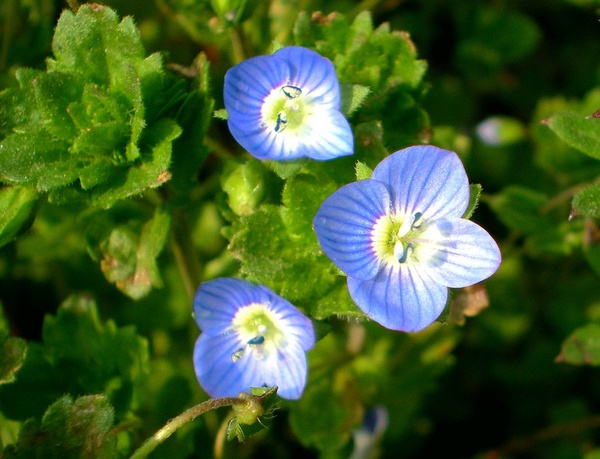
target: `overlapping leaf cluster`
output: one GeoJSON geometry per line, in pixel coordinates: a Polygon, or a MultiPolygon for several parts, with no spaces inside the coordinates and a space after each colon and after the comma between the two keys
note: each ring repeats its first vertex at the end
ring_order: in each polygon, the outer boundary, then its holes
{"type": "MultiPolygon", "coordinates": [[[[149,206],[140,206],[128,201],[168,182],[176,196],[181,196],[197,183],[196,172],[206,154],[202,140],[207,129],[212,103],[207,94],[207,64],[202,56],[195,64],[195,83],[189,84],[166,69],[163,56],[157,53],[147,56],[132,17],[127,17],[120,21],[115,11],[102,5],[83,5],[76,15],[67,10],[58,21],[52,45],[53,57],[46,61],[47,70],[19,69],[16,74],[19,87],[7,89],[0,96],[0,182],[9,185],[0,190],[0,246],[8,243],[33,223],[40,202],[78,207],[85,216],[88,251],[99,264],[107,279],[132,298],[140,298],[162,283],[154,261],[164,246],[170,223],[169,215],[163,209],[154,214],[149,206]],[[90,212],[89,208],[111,210],[90,212]]],[[[43,207],[39,215],[42,221],[48,211],[43,207]]]]}

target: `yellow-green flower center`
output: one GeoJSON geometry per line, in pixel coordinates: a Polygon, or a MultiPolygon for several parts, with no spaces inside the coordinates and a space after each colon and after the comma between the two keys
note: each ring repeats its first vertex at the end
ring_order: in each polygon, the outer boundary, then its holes
{"type": "Polygon", "coordinates": [[[302,94],[302,90],[296,86],[288,85],[284,85],[272,91],[265,99],[261,109],[261,118],[263,125],[279,134],[286,130],[296,130],[301,126],[306,113],[307,98],[302,94]]]}
{"type": "Polygon", "coordinates": [[[277,325],[277,318],[273,312],[268,308],[268,303],[253,303],[240,309],[234,317],[232,325],[233,330],[237,333],[240,340],[243,345],[232,354],[232,361],[237,361],[242,357],[244,353],[250,351],[254,357],[261,360],[267,357],[268,354],[286,345],[286,340],[282,331],[277,325]]]}
{"type": "Polygon", "coordinates": [[[418,244],[423,241],[418,237],[425,228],[424,221],[421,213],[417,212],[413,216],[409,216],[397,214],[387,214],[380,217],[376,222],[371,232],[371,246],[375,254],[383,263],[388,264],[397,265],[409,262],[411,260],[418,260],[418,256],[416,252],[418,248],[418,244]]]}

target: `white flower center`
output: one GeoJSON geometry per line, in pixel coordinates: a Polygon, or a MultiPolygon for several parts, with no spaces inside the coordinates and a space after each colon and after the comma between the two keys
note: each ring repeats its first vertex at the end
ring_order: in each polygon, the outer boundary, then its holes
{"type": "Polygon", "coordinates": [[[421,213],[417,212],[412,216],[387,214],[380,217],[376,222],[371,231],[371,247],[378,259],[386,264],[399,265],[411,262],[419,261],[420,248],[428,241],[420,238],[421,233],[426,229],[427,225],[421,213]]]}
{"type": "Polygon", "coordinates": [[[306,114],[307,98],[302,92],[301,88],[290,85],[284,85],[273,90],[264,100],[261,110],[261,117],[262,125],[278,133],[288,130],[294,131],[301,127],[304,118],[306,114]]]}
{"type": "Polygon", "coordinates": [[[237,334],[242,346],[233,353],[231,357],[234,362],[238,361],[246,352],[258,360],[266,359],[272,352],[276,352],[278,348],[285,347],[287,343],[283,331],[277,326],[278,318],[269,308],[269,303],[253,303],[238,310],[232,321],[232,328],[237,334]]]}

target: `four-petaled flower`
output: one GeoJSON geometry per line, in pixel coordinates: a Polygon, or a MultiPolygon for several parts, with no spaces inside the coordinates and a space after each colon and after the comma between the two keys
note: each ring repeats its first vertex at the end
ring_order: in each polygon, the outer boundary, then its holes
{"type": "Polygon", "coordinates": [[[285,160],[304,157],[320,160],[326,160],[353,153],[353,136],[349,123],[340,111],[341,98],[339,84],[332,62],[311,50],[297,46],[283,47],[271,55],[252,57],[229,69],[225,75],[224,88],[224,101],[228,116],[228,126],[233,136],[249,153],[260,159],[285,160]]]}
{"type": "Polygon", "coordinates": [[[265,287],[234,278],[220,278],[201,284],[194,298],[194,316],[202,332],[195,345],[193,360],[197,378],[204,389],[211,397],[237,396],[241,392],[248,392],[251,387],[278,386],[278,395],[287,399],[298,399],[304,389],[307,373],[306,351],[314,346],[315,338],[312,322],[290,303],[265,287]]]}
{"type": "Polygon", "coordinates": [[[459,288],[472,285],[492,275],[499,267],[501,256],[497,244],[483,228],[462,217],[468,207],[470,190],[464,167],[456,153],[431,146],[413,146],[394,153],[383,160],[374,170],[370,178],[345,185],[326,199],[315,216],[313,224],[320,245],[329,258],[346,274],[350,296],[365,314],[387,328],[404,331],[420,331],[437,319],[446,305],[449,288],[459,288]]]}

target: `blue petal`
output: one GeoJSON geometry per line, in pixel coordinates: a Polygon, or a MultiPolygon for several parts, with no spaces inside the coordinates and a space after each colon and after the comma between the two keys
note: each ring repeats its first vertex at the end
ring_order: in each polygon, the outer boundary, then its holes
{"type": "MultiPolygon", "coordinates": [[[[288,146],[294,150],[297,157],[305,156],[317,160],[327,160],[349,155],[353,154],[354,146],[354,139],[348,120],[338,111],[327,111],[318,109],[308,116],[302,130],[295,135],[295,139],[291,140],[287,135],[282,136],[284,140],[283,150],[288,146]]],[[[285,132],[282,134],[289,134],[285,132]]]]}
{"type": "Polygon", "coordinates": [[[468,205],[470,193],[467,176],[461,161],[455,153],[432,146],[413,146],[394,153],[383,160],[374,170],[371,178],[387,184],[391,194],[391,200],[395,211],[407,215],[413,215],[420,211],[426,221],[444,217],[462,217],[468,205]]]}
{"type": "Polygon", "coordinates": [[[265,286],[257,286],[257,288],[263,291],[265,296],[269,296],[269,309],[276,318],[276,325],[284,334],[287,341],[287,345],[300,348],[306,351],[312,348],[315,342],[315,337],[312,322],[293,305],[283,298],[277,295],[265,286]]]}
{"type": "Polygon", "coordinates": [[[193,359],[197,378],[204,390],[212,397],[236,396],[241,392],[249,392],[250,387],[279,386],[278,395],[287,399],[295,399],[299,398],[306,384],[307,364],[304,350],[296,343],[290,343],[285,348],[271,354],[267,359],[259,360],[252,355],[252,350],[246,347],[239,360],[233,361],[231,356],[243,346],[235,335],[215,336],[210,336],[202,334],[198,339],[195,346],[193,359]]]}
{"type": "Polygon", "coordinates": [[[362,280],[373,279],[379,271],[381,262],[377,258],[372,248],[371,235],[372,230],[378,218],[387,213],[389,208],[389,192],[383,183],[373,180],[363,180],[343,186],[325,200],[316,214],[313,221],[314,228],[319,242],[323,250],[332,261],[343,271],[348,275],[362,280]]]}
{"type": "Polygon", "coordinates": [[[501,262],[501,253],[495,241],[486,231],[474,222],[463,219],[442,219],[432,223],[420,236],[429,241],[427,245],[423,244],[423,250],[419,249],[419,257],[423,256],[423,262],[431,278],[436,282],[448,287],[459,288],[472,285],[489,277],[497,270],[501,262]]]}
{"type": "Polygon", "coordinates": [[[284,60],[271,56],[257,56],[242,62],[227,71],[224,83],[224,101],[228,116],[228,126],[234,138],[247,150],[259,158],[269,157],[269,152],[276,133],[262,124],[261,113],[262,106],[267,96],[275,89],[287,83],[290,78],[290,68],[284,60]]]}
{"type": "Polygon", "coordinates": [[[242,119],[246,121],[252,118],[257,127],[260,123],[260,112],[264,99],[275,89],[287,83],[291,75],[291,71],[286,61],[272,56],[257,56],[246,60],[228,70],[225,75],[224,82],[224,101],[229,119],[237,120],[237,116],[248,115],[242,119]]]}
{"type": "Polygon", "coordinates": [[[388,266],[380,271],[376,278],[364,281],[348,276],[347,283],[350,295],[359,308],[369,317],[388,329],[410,332],[419,331],[427,327],[437,319],[446,305],[448,289],[441,285],[432,281],[420,267],[413,264],[412,266],[403,265],[399,267],[388,266]]]}
{"type": "Polygon", "coordinates": [[[318,99],[319,104],[325,109],[332,109],[339,110],[341,102],[341,98],[338,79],[333,65],[330,60],[309,49],[298,46],[291,46],[282,48],[274,53],[273,56],[283,59],[290,65],[291,71],[290,84],[297,87],[301,88],[303,96],[307,96],[313,99],[318,99]]]}
{"type": "Polygon", "coordinates": [[[281,350],[261,366],[259,371],[256,372],[258,379],[264,381],[267,386],[278,385],[278,396],[287,399],[296,399],[300,398],[306,384],[307,366],[306,356],[303,350],[297,346],[289,345],[286,348],[281,350]]]}
{"type": "Polygon", "coordinates": [[[195,295],[193,306],[195,319],[203,334],[213,335],[220,335],[228,333],[231,328],[233,318],[241,307],[254,303],[263,303],[271,300],[271,296],[256,286],[244,280],[232,278],[218,278],[201,284],[195,295]]]}
{"type": "Polygon", "coordinates": [[[216,336],[210,336],[203,333],[196,342],[194,349],[193,361],[197,378],[204,391],[212,397],[237,396],[241,391],[248,392],[250,386],[245,377],[243,358],[236,362],[232,361],[232,355],[243,346],[235,334],[216,336]]]}
{"type": "Polygon", "coordinates": [[[294,131],[289,129],[279,134],[272,129],[258,125],[253,127],[253,117],[249,115],[239,115],[235,119],[229,118],[228,123],[230,131],[236,140],[248,151],[259,159],[284,160],[296,159],[302,157],[307,157],[318,160],[327,160],[342,156],[353,154],[353,135],[347,119],[339,112],[331,110],[323,110],[319,109],[306,118],[302,128],[294,131]]]}

